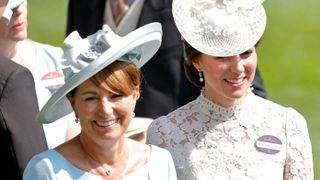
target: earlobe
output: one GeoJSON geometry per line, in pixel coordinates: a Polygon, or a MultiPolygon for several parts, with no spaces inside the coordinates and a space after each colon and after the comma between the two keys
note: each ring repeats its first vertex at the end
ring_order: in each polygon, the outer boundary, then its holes
{"type": "Polygon", "coordinates": [[[74,112],[77,112],[75,111],[75,107],[74,104],[75,106],[74,98],[68,94],[67,97],[67,98],[69,101],[74,112]]]}
{"type": "Polygon", "coordinates": [[[140,86],[136,86],[134,89],[133,96],[136,102],[140,97],[140,86]]]}

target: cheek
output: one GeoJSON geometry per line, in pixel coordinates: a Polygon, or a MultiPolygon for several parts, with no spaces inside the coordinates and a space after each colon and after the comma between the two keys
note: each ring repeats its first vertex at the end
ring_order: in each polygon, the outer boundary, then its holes
{"type": "Polygon", "coordinates": [[[252,72],[250,73],[255,73],[256,67],[257,67],[257,63],[256,59],[252,59],[252,60],[246,62],[245,66],[246,66],[247,71],[252,72]]]}
{"type": "Polygon", "coordinates": [[[205,66],[207,68],[205,68],[207,76],[214,77],[218,78],[228,72],[228,68],[229,68],[227,64],[219,63],[211,63],[205,66]]]}
{"type": "Polygon", "coordinates": [[[74,107],[74,111],[76,112],[78,116],[80,116],[84,117],[89,116],[95,112],[96,110],[97,112],[98,106],[96,104],[92,103],[88,103],[78,102],[74,107]]]}

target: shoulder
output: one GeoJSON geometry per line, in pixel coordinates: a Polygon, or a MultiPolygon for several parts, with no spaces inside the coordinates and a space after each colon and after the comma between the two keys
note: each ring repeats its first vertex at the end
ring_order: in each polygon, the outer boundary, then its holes
{"type": "Polygon", "coordinates": [[[150,145],[151,149],[151,155],[148,164],[149,173],[151,177],[156,177],[153,179],[176,179],[176,173],[174,163],[171,155],[168,150],[164,149],[154,145],[150,145]]]}
{"type": "Polygon", "coordinates": [[[49,175],[52,176],[53,173],[54,175],[54,162],[57,158],[58,155],[56,151],[52,150],[49,150],[45,151],[32,157],[32,158],[27,165],[26,170],[25,168],[24,173],[23,175],[24,179],[31,179],[36,177],[41,179],[42,176],[42,178],[49,175]]]}
{"type": "Polygon", "coordinates": [[[22,72],[27,73],[31,75],[31,72],[26,68],[19,64],[18,64],[10,59],[8,59],[0,55],[0,76],[2,80],[4,77],[8,77],[16,73],[20,73],[22,72]]]}
{"type": "Polygon", "coordinates": [[[151,157],[155,157],[157,158],[166,157],[170,159],[171,158],[171,154],[170,153],[167,149],[162,148],[155,145],[150,144],[149,146],[151,147],[151,157]]]}
{"type": "Polygon", "coordinates": [[[60,47],[47,44],[34,41],[30,39],[28,39],[28,41],[34,44],[38,51],[43,51],[45,53],[54,57],[60,57],[58,58],[62,57],[63,53],[63,49],[60,47]]]}
{"type": "Polygon", "coordinates": [[[18,89],[23,86],[28,85],[29,87],[30,83],[32,86],[34,82],[33,77],[30,71],[26,68],[21,65],[16,63],[9,59],[0,59],[0,92],[8,90],[9,93],[12,93],[12,89],[18,89]]]}
{"type": "Polygon", "coordinates": [[[197,113],[199,110],[199,105],[197,100],[195,100],[190,102],[185,105],[180,107],[164,116],[161,116],[152,121],[150,125],[149,126],[148,130],[152,130],[152,129],[161,127],[169,130],[176,127],[176,125],[183,123],[184,119],[195,113],[197,113]]]}
{"type": "Polygon", "coordinates": [[[187,119],[190,119],[190,117],[199,111],[199,107],[197,105],[197,100],[194,100],[183,106],[179,108],[165,116],[162,116],[154,120],[153,121],[149,126],[147,130],[147,142],[161,147],[165,147],[169,146],[171,139],[175,137],[180,137],[183,133],[181,129],[181,128],[187,119]]]}
{"type": "Polygon", "coordinates": [[[301,127],[301,129],[307,129],[306,121],[303,115],[301,114],[295,109],[291,107],[287,107],[274,102],[257,96],[256,95],[255,100],[254,104],[257,105],[253,107],[255,112],[259,113],[261,117],[268,118],[271,122],[275,122],[280,123],[288,130],[293,128],[294,127],[301,127]]]}
{"type": "Polygon", "coordinates": [[[288,109],[292,109],[287,107],[286,107],[273,101],[259,97],[260,96],[255,95],[254,97],[254,101],[252,104],[255,106],[252,106],[252,109],[255,109],[256,112],[260,112],[261,115],[265,115],[269,116],[280,117],[283,119],[283,117],[285,117],[286,112],[287,114],[288,109]]]}

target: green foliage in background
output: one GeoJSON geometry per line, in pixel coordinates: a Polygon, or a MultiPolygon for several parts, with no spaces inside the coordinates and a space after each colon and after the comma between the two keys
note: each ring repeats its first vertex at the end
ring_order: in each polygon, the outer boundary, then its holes
{"type": "Polygon", "coordinates": [[[66,12],[67,8],[68,0],[28,0],[28,16],[29,22],[28,29],[29,37],[37,41],[58,46],[63,46],[63,41],[65,37],[66,28],[66,12]]]}
{"type": "MultiPolygon", "coordinates": [[[[320,179],[320,155],[320,125],[319,119],[320,113],[320,78],[320,34],[320,10],[320,0],[306,0],[302,1],[296,0],[285,1],[273,0],[265,0],[264,5],[266,9],[268,20],[266,32],[258,49],[259,65],[268,93],[268,99],[272,100],[283,105],[292,107],[297,110],[306,118],[313,147],[314,161],[315,179],[320,179]]],[[[65,36],[67,0],[29,0],[29,37],[35,40],[46,43],[61,46],[65,36]]]]}

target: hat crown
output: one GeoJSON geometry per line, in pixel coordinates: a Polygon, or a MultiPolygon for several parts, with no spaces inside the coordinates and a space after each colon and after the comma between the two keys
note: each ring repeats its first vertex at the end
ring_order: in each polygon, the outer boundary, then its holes
{"type": "MultiPolygon", "coordinates": [[[[64,70],[64,75],[66,81],[72,77],[76,73],[80,71],[85,68],[97,59],[104,53],[110,49],[111,47],[115,47],[121,45],[122,41],[122,37],[113,32],[108,25],[103,25],[103,28],[95,33],[83,39],[82,39],[77,31],[74,31],[68,35],[68,37],[64,41],[64,45],[67,46],[63,56],[62,67],[64,70]]],[[[122,61],[132,62],[139,61],[143,52],[141,46],[135,48],[128,52],[118,59],[122,61]]]]}
{"type": "Polygon", "coordinates": [[[265,29],[266,23],[266,15],[263,6],[262,7],[263,0],[188,0],[184,1],[178,0],[173,0],[172,9],[174,20],[181,35],[190,45],[199,51],[208,55],[224,57],[236,55],[244,52],[255,45],[255,44],[261,37],[265,29]]]}
{"type": "Polygon", "coordinates": [[[204,31],[212,32],[217,35],[227,36],[237,32],[237,31],[241,30],[241,25],[238,20],[243,16],[253,16],[250,13],[255,7],[262,4],[264,0],[190,0],[191,6],[190,4],[191,9],[190,10],[193,16],[195,16],[199,21],[203,27],[204,31]]]}

